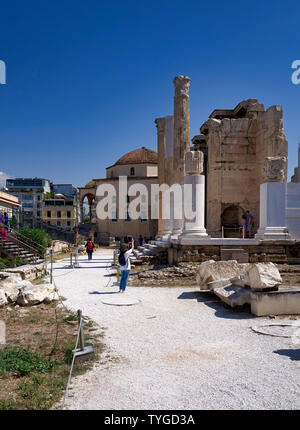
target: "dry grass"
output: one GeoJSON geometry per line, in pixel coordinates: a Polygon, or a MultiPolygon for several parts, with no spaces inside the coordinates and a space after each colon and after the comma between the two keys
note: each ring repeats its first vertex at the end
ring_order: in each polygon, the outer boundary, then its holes
{"type": "MultiPolygon", "coordinates": [[[[72,350],[75,346],[77,330],[76,316],[72,315],[64,308],[56,308],[56,303],[48,305],[42,304],[29,308],[11,307],[11,312],[0,308],[0,319],[6,323],[6,345],[1,345],[1,349],[9,347],[25,348],[33,352],[39,352],[43,358],[49,358],[55,364],[51,371],[43,373],[33,372],[21,378],[12,372],[4,372],[0,378],[0,409],[49,409],[59,402],[64,392],[69,372],[72,355],[72,350]],[[57,327],[58,321],[58,333],[57,342],[55,343],[57,327]]],[[[92,321],[86,319],[84,324],[85,340],[94,345],[95,355],[89,361],[82,363],[75,363],[73,375],[82,373],[89,369],[94,361],[104,349],[102,341],[103,331],[94,325],[92,321]]]]}

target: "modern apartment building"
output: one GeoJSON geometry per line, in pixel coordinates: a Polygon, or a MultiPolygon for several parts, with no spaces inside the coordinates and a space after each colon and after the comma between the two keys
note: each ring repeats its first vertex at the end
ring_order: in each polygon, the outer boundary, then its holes
{"type": "Polygon", "coordinates": [[[78,213],[79,215],[78,207],[77,190],[70,184],[52,184],[51,187],[51,194],[49,197],[46,195],[43,202],[42,217],[43,221],[50,225],[60,227],[68,230],[72,230],[75,226],[78,221],[78,213]]]}
{"type": "Polygon", "coordinates": [[[30,218],[35,218],[40,219],[42,216],[42,210],[43,198],[45,194],[51,192],[50,182],[48,179],[36,178],[18,178],[14,179],[6,179],[6,187],[8,192],[16,196],[22,205],[22,210],[23,216],[30,218]]]}

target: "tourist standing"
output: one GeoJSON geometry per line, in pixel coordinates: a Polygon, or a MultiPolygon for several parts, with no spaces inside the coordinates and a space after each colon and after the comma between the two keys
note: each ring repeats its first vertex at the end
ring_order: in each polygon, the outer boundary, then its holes
{"type": "Polygon", "coordinates": [[[121,246],[119,258],[119,261],[121,273],[120,287],[119,291],[120,293],[124,293],[126,289],[127,283],[131,268],[130,261],[130,255],[132,252],[134,248],[134,241],[133,237],[131,243],[131,247],[129,250],[127,245],[123,244],[121,246]]]}
{"type": "Polygon", "coordinates": [[[88,256],[88,260],[92,260],[92,254],[94,250],[94,244],[91,239],[88,239],[88,241],[86,245],[86,249],[88,256]]]}
{"type": "Polygon", "coordinates": [[[247,225],[246,227],[247,235],[250,239],[252,231],[252,230],[254,223],[254,218],[252,214],[251,214],[248,209],[246,213],[247,215],[246,223],[247,225]]]}
{"type": "Polygon", "coordinates": [[[242,237],[244,239],[246,235],[247,221],[247,219],[245,215],[242,215],[241,219],[241,223],[242,237]]]}

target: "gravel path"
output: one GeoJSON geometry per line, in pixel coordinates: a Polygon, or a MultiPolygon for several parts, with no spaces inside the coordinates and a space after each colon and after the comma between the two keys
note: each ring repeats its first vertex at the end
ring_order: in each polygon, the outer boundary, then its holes
{"type": "MultiPolygon", "coordinates": [[[[299,389],[300,351],[290,338],[273,337],[255,334],[248,328],[252,325],[275,323],[278,319],[253,318],[249,313],[239,313],[228,310],[213,296],[198,292],[196,288],[170,288],[128,287],[127,295],[141,300],[140,304],[133,306],[112,306],[103,304],[101,300],[117,292],[119,288],[110,282],[109,267],[113,252],[107,248],[94,253],[92,263],[84,256],[80,258],[80,267],[72,271],[66,268],[67,260],[55,264],[54,278],[61,295],[67,298],[66,305],[74,309],[80,309],[102,327],[106,327],[105,342],[107,346],[107,355],[86,374],[72,379],[72,389],[66,403],[67,409],[299,409],[299,389]],[[109,360],[109,356],[119,360],[109,360]]],[[[296,323],[286,318],[280,322],[296,323]]],[[[295,322],[300,326],[300,318],[295,322]]]]}

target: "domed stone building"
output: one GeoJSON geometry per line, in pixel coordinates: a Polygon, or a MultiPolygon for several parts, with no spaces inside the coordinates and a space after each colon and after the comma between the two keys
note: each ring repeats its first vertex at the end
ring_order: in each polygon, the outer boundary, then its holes
{"type": "MultiPolygon", "coordinates": [[[[150,220],[150,198],[148,202],[148,213],[143,216],[136,220],[130,218],[129,213],[125,219],[121,219],[119,215],[120,211],[119,202],[119,177],[126,177],[128,188],[134,184],[141,184],[145,185],[150,197],[152,184],[157,184],[158,166],[158,156],[157,152],[144,147],[131,151],[124,155],[114,164],[106,168],[106,178],[94,179],[88,183],[85,187],[79,187],[79,194],[81,209],[81,219],[83,219],[83,202],[86,197],[90,208],[90,224],[86,226],[86,231],[89,231],[91,237],[94,237],[95,242],[105,245],[113,238],[120,239],[130,235],[136,239],[141,235],[147,238],[154,238],[157,233],[157,220],[150,220]],[[116,191],[116,195],[113,199],[112,203],[113,209],[110,219],[101,219],[97,216],[96,209],[99,202],[103,197],[97,195],[97,189],[101,184],[112,185],[116,191]]],[[[135,198],[127,195],[126,203],[129,204],[131,200],[135,198]]]]}

